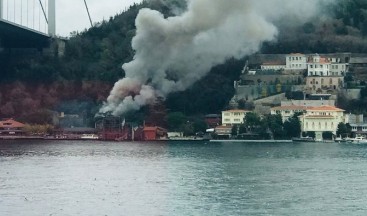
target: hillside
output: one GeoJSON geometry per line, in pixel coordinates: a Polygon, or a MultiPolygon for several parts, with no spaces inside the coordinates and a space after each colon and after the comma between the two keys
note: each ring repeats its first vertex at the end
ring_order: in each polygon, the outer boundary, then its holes
{"type": "MultiPolygon", "coordinates": [[[[60,58],[40,55],[37,51],[26,57],[15,52],[4,51],[0,56],[1,79],[0,84],[0,117],[16,117],[28,122],[49,122],[51,118],[49,110],[85,113],[91,123],[95,113],[108,95],[115,81],[125,76],[121,68],[122,64],[131,61],[134,55],[131,45],[131,41],[135,34],[135,18],[141,8],[148,7],[162,12],[167,17],[173,15],[176,10],[170,10],[169,6],[159,1],[144,1],[143,3],[131,6],[128,10],[105,21],[84,32],[74,32],[67,43],[64,57],[60,58]],[[78,107],[78,102],[85,105],[78,107]]],[[[261,49],[261,53],[284,53],[299,52],[310,53],[351,52],[360,53],[367,52],[367,2],[362,0],[342,0],[332,6],[326,5],[325,13],[328,17],[321,20],[316,18],[300,26],[292,26],[282,23],[279,27],[278,41],[265,43],[261,49]]],[[[170,95],[165,102],[165,106],[170,112],[181,111],[188,115],[193,115],[209,113],[216,113],[225,108],[233,94],[233,81],[237,79],[245,63],[244,59],[239,60],[231,59],[224,64],[214,67],[208,75],[187,90],[170,95]]],[[[174,0],[175,9],[183,7],[174,0]]],[[[148,110],[144,108],[140,116],[147,115],[148,110]]]]}

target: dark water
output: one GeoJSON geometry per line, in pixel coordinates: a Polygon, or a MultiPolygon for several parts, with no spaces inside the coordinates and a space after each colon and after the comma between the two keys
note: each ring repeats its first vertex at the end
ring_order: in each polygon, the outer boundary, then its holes
{"type": "Polygon", "coordinates": [[[134,216],[145,215],[183,216],[194,215],[341,215],[367,215],[367,146],[356,146],[333,143],[265,144],[218,143],[132,143],[27,141],[0,141],[0,215],[130,215],[134,216]]]}

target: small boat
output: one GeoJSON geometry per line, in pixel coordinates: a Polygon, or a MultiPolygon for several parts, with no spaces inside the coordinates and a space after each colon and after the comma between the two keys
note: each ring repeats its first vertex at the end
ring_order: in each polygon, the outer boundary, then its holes
{"type": "Polygon", "coordinates": [[[95,140],[99,139],[99,136],[95,134],[84,134],[80,136],[80,139],[91,140],[95,140]]]}
{"type": "Polygon", "coordinates": [[[312,137],[306,136],[308,137],[296,137],[292,138],[292,141],[297,142],[316,142],[316,140],[312,137]]]}
{"type": "Polygon", "coordinates": [[[367,139],[365,137],[361,136],[356,136],[358,137],[348,139],[347,142],[353,144],[367,144],[367,139]]]}

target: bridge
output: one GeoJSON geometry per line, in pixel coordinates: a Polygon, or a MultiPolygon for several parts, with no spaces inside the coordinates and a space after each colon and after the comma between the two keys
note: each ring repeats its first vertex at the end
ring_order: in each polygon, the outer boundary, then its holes
{"type": "Polygon", "coordinates": [[[5,48],[44,48],[49,46],[51,38],[56,36],[55,0],[38,0],[37,2],[34,0],[0,0],[0,47],[5,48]]]}

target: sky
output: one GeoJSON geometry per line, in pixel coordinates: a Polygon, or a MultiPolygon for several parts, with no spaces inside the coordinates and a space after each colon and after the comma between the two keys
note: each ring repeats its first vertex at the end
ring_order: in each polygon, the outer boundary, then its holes
{"type": "MultiPolygon", "coordinates": [[[[38,31],[47,32],[47,25],[41,8],[39,5],[39,0],[3,0],[3,18],[7,20],[38,31]]],[[[56,34],[59,36],[68,37],[72,31],[82,31],[90,27],[90,24],[87,12],[84,4],[84,0],[56,0],[56,34]]],[[[102,21],[103,19],[107,20],[111,17],[129,8],[129,6],[135,3],[139,3],[143,0],[86,0],[93,23],[102,21]]],[[[47,9],[47,0],[41,0],[46,11],[47,9]]]]}
{"type": "MultiPolygon", "coordinates": [[[[69,36],[70,32],[75,31],[82,31],[85,29],[90,27],[90,24],[87,12],[83,0],[56,0],[56,27],[57,35],[64,36],[69,36]]],[[[112,16],[123,11],[128,8],[132,4],[141,2],[141,0],[87,0],[88,7],[90,12],[93,23],[102,21],[103,19],[108,20],[112,16]]]]}

